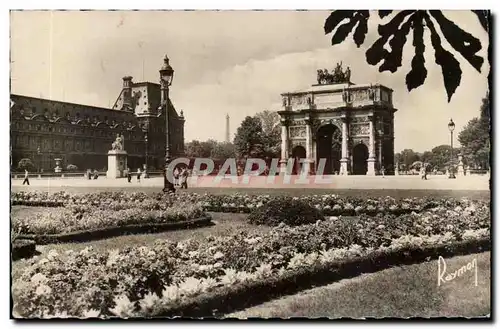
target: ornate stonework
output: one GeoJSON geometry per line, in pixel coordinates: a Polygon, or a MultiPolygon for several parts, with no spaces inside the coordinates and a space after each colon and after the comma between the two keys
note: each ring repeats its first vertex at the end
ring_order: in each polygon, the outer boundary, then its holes
{"type": "Polygon", "coordinates": [[[363,123],[361,124],[352,124],[350,128],[350,131],[352,136],[365,135],[369,135],[369,124],[363,123]]]}
{"type": "Polygon", "coordinates": [[[305,138],[306,134],[306,131],[304,126],[290,126],[289,129],[289,137],[292,138],[305,138]]]}

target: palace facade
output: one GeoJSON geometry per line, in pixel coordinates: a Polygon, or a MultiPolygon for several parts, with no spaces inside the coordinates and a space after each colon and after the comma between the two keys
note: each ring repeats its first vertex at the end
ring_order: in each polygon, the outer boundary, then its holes
{"type": "Polygon", "coordinates": [[[290,157],[303,162],[302,168],[314,172],[318,171],[321,159],[325,162],[323,174],[358,175],[378,175],[384,168],[385,174],[394,175],[394,114],[397,110],[392,105],[393,90],[380,84],[369,84],[357,85],[350,82],[350,68],[343,72],[338,64],[333,75],[326,71],[318,70],[318,83],[307,89],[282,94],[283,102],[283,110],[278,112],[281,118],[282,136],[282,170],[285,170],[286,162],[290,157]]]}
{"type": "MultiPolygon", "coordinates": [[[[107,154],[118,134],[124,136],[124,148],[128,154],[128,164],[132,171],[147,164],[150,169],[159,169],[164,166],[165,146],[165,112],[161,105],[161,95],[160,84],[146,82],[134,83],[131,76],[123,77],[123,88],[111,109],[44,99],[18,95],[11,95],[11,170],[16,170],[19,160],[29,158],[37,168],[53,172],[56,165],[55,159],[62,159],[61,166],[64,170],[70,164],[76,165],[80,171],[88,169],[107,170],[107,154]]],[[[185,120],[182,111],[178,114],[169,98],[169,109],[170,151],[173,157],[184,154],[184,126],[185,120]]]]}

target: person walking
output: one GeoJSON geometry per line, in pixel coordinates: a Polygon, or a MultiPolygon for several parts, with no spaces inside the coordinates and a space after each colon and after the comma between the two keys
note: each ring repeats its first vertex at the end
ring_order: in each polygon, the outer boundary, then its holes
{"type": "Polygon", "coordinates": [[[179,183],[179,179],[180,173],[178,168],[176,167],[173,174],[174,182],[174,186],[176,187],[180,185],[179,183]]]}
{"type": "Polygon", "coordinates": [[[131,182],[132,177],[130,168],[127,168],[126,170],[126,174],[128,182],[128,183],[132,183],[131,182]]]}
{"type": "Polygon", "coordinates": [[[140,182],[141,174],[142,174],[140,168],[138,168],[137,173],[137,182],[140,182]]]}
{"type": "Polygon", "coordinates": [[[187,189],[188,188],[187,184],[188,172],[186,168],[183,168],[180,175],[181,183],[180,189],[181,188],[187,189]]]}
{"type": "Polygon", "coordinates": [[[381,168],[381,173],[383,178],[385,178],[385,168],[383,165],[381,168]]]}
{"type": "Polygon", "coordinates": [[[27,169],[25,169],[25,173],[24,178],[22,185],[24,185],[26,182],[28,186],[29,184],[30,186],[29,179],[29,173],[27,169]]]}

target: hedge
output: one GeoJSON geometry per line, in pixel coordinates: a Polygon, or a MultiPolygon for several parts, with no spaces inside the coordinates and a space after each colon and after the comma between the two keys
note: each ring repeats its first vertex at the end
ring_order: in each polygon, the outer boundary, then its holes
{"type": "Polygon", "coordinates": [[[19,239],[29,239],[33,240],[38,244],[64,243],[73,242],[82,242],[109,238],[117,236],[138,234],[153,233],[175,230],[188,229],[207,226],[213,224],[211,216],[205,214],[205,216],[192,220],[172,223],[136,224],[121,226],[116,226],[91,230],[79,231],[68,233],[57,234],[37,235],[31,234],[19,235],[19,239]]]}

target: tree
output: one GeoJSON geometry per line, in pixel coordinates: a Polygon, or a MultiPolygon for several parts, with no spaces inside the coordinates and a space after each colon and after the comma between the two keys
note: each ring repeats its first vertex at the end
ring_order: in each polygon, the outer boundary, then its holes
{"type": "Polygon", "coordinates": [[[462,152],[466,161],[466,163],[472,167],[480,167],[484,169],[489,168],[490,150],[490,112],[489,95],[487,94],[485,98],[483,98],[482,104],[480,110],[480,117],[471,119],[460,133],[459,132],[458,139],[462,147],[462,152]]]}
{"type": "Polygon", "coordinates": [[[213,149],[217,143],[216,141],[208,139],[210,140],[202,142],[201,142],[197,140],[194,140],[186,144],[186,153],[187,157],[196,158],[209,158],[211,155],[213,149]]]}
{"type": "Polygon", "coordinates": [[[28,170],[29,171],[35,171],[36,167],[35,166],[29,158],[22,158],[18,163],[17,169],[20,171],[28,170]]]}
{"type": "Polygon", "coordinates": [[[408,170],[411,169],[411,165],[415,162],[420,160],[420,158],[419,154],[415,152],[411,149],[404,149],[404,150],[400,152],[397,156],[398,161],[402,166],[404,170],[408,170]]]}
{"type": "Polygon", "coordinates": [[[238,155],[244,158],[250,158],[248,157],[258,158],[262,158],[264,154],[263,130],[261,121],[259,118],[247,116],[243,121],[240,127],[238,127],[235,137],[234,142],[238,155]]]}
{"type": "Polygon", "coordinates": [[[225,159],[236,158],[236,149],[234,144],[230,142],[221,142],[216,144],[212,151],[211,157],[215,159],[225,159]]]}
{"type": "Polygon", "coordinates": [[[441,145],[434,147],[431,151],[433,155],[429,162],[432,167],[438,170],[444,171],[447,167],[451,165],[451,164],[456,165],[457,160],[457,156],[460,151],[460,148],[453,148],[453,160],[452,158],[451,149],[451,145],[441,145]]]}
{"type": "MultiPolygon", "coordinates": [[[[379,68],[379,72],[388,71],[394,73],[402,66],[403,48],[411,31],[413,34],[413,45],[415,50],[411,65],[411,69],[406,76],[406,84],[409,91],[423,85],[427,76],[424,57],[425,47],[423,36],[426,27],[430,33],[432,46],[434,49],[435,63],[441,67],[445,87],[449,103],[461,80],[462,72],[460,64],[453,54],[444,48],[438,29],[450,46],[469,62],[471,66],[480,72],[484,59],[476,54],[482,49],[480,40],[462,29],[449,19],[439,10],[403,10],[394,14],[387,23],[378,26],[379,37],[366,52],[366,59],[368,64],[375,66],[382,62],[379,68]]],[[[324,23],[324,31],[326,35],[336,30],[332,37],[332,45],[341,44],[354,29],[353,39],[358,48],[364,43],[368,28],[368,21],[371,12],[367,10],[336,10],[331,13],[324,23]]],[[[490,12],[485,10],[471,10],[477,17],[484,30],[488,33],[489,27],[490,12]]],[[[381,20],[392,14],[393,10],[379,10],[378,14],[381,20]]]]}
{"type": "Polygon", "coordinates": [[[275,158],[280,156],[281,150],[281,140],[280,119],[280,115],[276,112],[266,110],[256,114],[255,117],[259,119],[261,122],[263,133],[262,133],[264,152],[264,156],[271,158],[275,158]]]}

